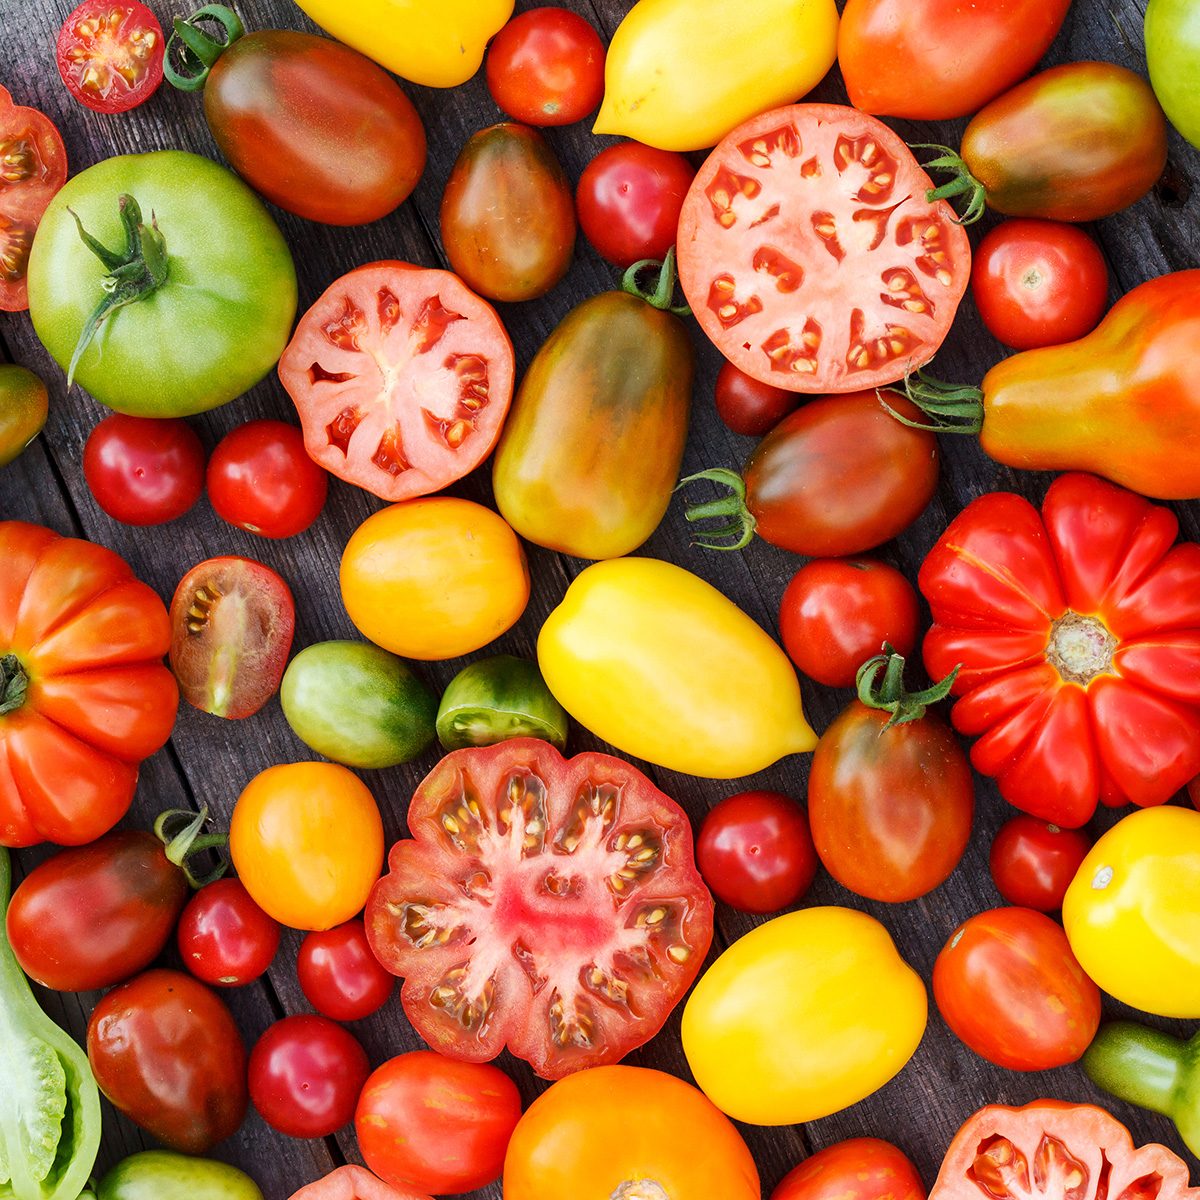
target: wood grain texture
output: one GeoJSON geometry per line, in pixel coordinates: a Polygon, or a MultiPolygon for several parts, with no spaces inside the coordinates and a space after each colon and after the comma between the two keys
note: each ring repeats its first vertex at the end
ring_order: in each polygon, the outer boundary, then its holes
{"type": "MultiPolygon", "coordinates": [[[[167,601],[188,568],[212,554],[241,553],[273,565],[291,584],[297,600],[296,648],[333,637],[356,637],[337,594],[337,565],[347,537],[380,502],[335,480],[324,517],[306,534],[279,544],[258,539],[219,522],[206,501],[171,527],[137,531],[111,521],[93,502],[79,470],[83,442],[104,411],[76,388],[70,395],[23,315],[0,314],[0,348],[47,379],[53,404],[45,437],[0,475],[0,517],[32,520],[104,543],[121,553],[167,601]]],[[[1102,1097],[1074,1067],[1035,1076],[1005,1072],[978,1059],[952,1037],[934,1011],[918,1055],[898,1078],[866,1102],[804,1128],[743,1129],[761,1168],[765,1194],[807,1152],[851,1135],[876,1134],[901,1144],[931,1183],[948,1141],[963,1120],[985,1101],[1020,1103],[1041,1096],[1101,1102],[1102,1097]]],[[[163,89],[145,108],[113,118],[92,113],[70,102],[52,65],[52,47],[71,0],[0,0],[0,78],[19,103],[34,104],[54,117],[65,137],[73,172],[113,154],[177,146],[218,158],[198,98],[163,89]]],[[[341,272],[382,257],[445,266],[437,230],[440,195],[458,151],[471,133],[501,118],[480,77],[449,93],[405,85],[427,124],[430,163],[414,196],[389,218],[362,229],[333,229],[276,213],[297,259],[302,311],[341,272]]],[[[225,722],[185,708],[168,748],[145,765],[129,824],[146,824],[161,808],[207,802],[224,821],[245,782],[270,764],[313,757],[289,730],[275,701],[250,721],[225,722]]],[[[927,981],[936,953],[961,919],[1000,902],[986,869],[987,847],[1010,811],[989,781],[978,779],[976,834],[960,867],[946,884],[922,900],[897,907],[861,901],[822,875],[804,903],[846,903],[877,915],[927,981]]],[[[1200,157],[1173,134],[1166,182],[1133,208],[1094,226],[1111,268],[1113,297],[1162,272],[1197,265],[1195,201],[1200,157]]],[[[742,554],[713,555],[691,546],[678,504],[641,552],[674,561],[712,581],[770,631],[777,632],[778,598],[801,560],[758,541],[742,554]]],[[[943,438],[943,481],[927,512],[881,555],[911,576],[948,520],[974,497],[1000,487],[1040,500],[1050,476],[1013,472],[990,461],[970,439],[943,438]]],[[[270,1132],[254,1115],[217,1154],[252,1171],[270,1200],[279,1200],[337,1163],[359,1160],[351,1131],[324,1141],[296,1142],[270,1132]]],[[[1093,58],[1115,61],[1143,73],[1141,0],[1078,0],[1046,64],[1093,58]]],[[[543,300],[501,307],[522,369],[557,321],[581,299],[614,285],[614,274],[581,239],[569,276],[543,300]]],[[[712,391],[720,357],[691,323],[699,366],[684,470],[741,463],[754,444],[727,431],[713,412],[712,391]]],[[[308,1009],[294,976],[297,935],[288,936],[265,982],[227,994],[250,1044],[273,1018],[308,1009]]],[[[584,563],[530,547],[534,593],[525,616],[494,648],[530,656],[538,628],[584,563]]],[[[941,376],[975,381],[1003,355],[967,301],[936,365],[941,376]]],[[[236,403],[191,421],[208,448],[233,426],[260,415],[293,420],[292,406],[273,374],[236,403]]],[[[407,767],[363,774],[381,805],[389,841],[403,835],[408,797],[435,759],[432,752],[407,767]]],[[[396,1001],[354,1028],[375,1063],[421,1044],[396,1001]]],[[[645,767],[652,778],[696,819],[733,788],[645,767]]],[[[547,133],[572,181],[602,145],[586,123],[547,133]]],[[[313,28],[289,0],[242,0],[238,7],[250,27],[313,28]]],[[[678,1011],[661,1035],[629,1060],[689,1077],[678,1039],[678,1011]]],[[[792,757],[746,782],[805,797],[808,759],[792,757]]],[[[145,1135],[109,1110],[101,1166],[146,1143],[145,1135]]],[[[1111,1103],[1139,1137],[1183,1149],[1168,1121],[1111,1103]]],[[[561,0],[611,35],[632,0],[561,0]]],[[[94,997],[41,994],[49,1011],[80,1037],[94,997]]],[[[849,695],[805,684],[805,702],[818,731],[830,723],[849,695]]],[[[957,143],[964,123],[894,123],[907,140],[957,143]]],[[[716,953],[757,923],[718,905],[716,953]]],[[[486,469],[450,490],[490,504],[486,469]]],[[[528,1099],[544,1087],[522,1063],[503,1059],[528,1099]]],[[[444,686],[463,663],[450,661],[421,668],[431,685],[444,686]]],[[[846,101],[836,69],[812,95],[817,101],[846,101]]],[[[1200,505],[1176,505],[1186,536],[1200,537],[1200,505]]],[[[576,727],[571,749],[607,748],[576,727]]],[[[151,0],[164,25],[175,10],[163,0],[151,0]]],[[[45,851],[17,856],[27,870],[45,851]]],[[[500,1200],[499,1184],[473,1195],[500,1200]]]]}

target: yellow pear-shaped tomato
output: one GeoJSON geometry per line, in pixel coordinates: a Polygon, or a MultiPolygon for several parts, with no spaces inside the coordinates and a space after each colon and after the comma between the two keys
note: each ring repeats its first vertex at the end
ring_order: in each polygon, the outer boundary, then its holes
{"type": "Polygon", "coordinates": [[[1176,1018],[1200,1018],[1200,812],[1171,806],[1134,811],[1102,836],[1079,867],[1063,902],[1063,921],[1071,948],[1086,973],[1105,991],[1121,1001],[1147,1013],[1176,1018]]]}
{"type": "Polygon", "coordinates": [[[505,24],[513,12],[514,0],[296,0],[297,5],[322,29],[404,78],[431,87],[453,87],[468,81],[479,69],[488,40],[505,24]]]}
{"type": "Polygon", "coordinates": [[[746,119],[803,97],[823,78],[835,61],[839,16],[833,0],[638,0],[619,25],[607,54],[604,99],[593,130],[596,134],[620,134],[662,149],[686,152],[712,146],[746,119]]]}
{"type": "Polygon", "coordinates": [[[551,692],[574,719],[602,739],[626,753],[673,770],[707,778],[733,778],[760,771],[785,755],[813,749],[817,739],[804,717],[797,674],[784,653],[768,634],[715,588],[677,565],[633,556],[598,563],[581,572],[545,623],[538,638],[538,661],[551,692]]]}
{"type": "Polygon", "coordinates": [[[736,1120],[761,1125],[799,1124],[825,1117],[867,1097],[894,1077],[912,1057],[923,1035],[927,1017],[927,995],[920,977],[900,956],[887,930],[868,914],[840,907],[816,907],[789,913],[759,926],[733,944],[701,977],[685,1007],[682,1023],[683,1048],[697,1083],[717,1106],[736,1120]]]}

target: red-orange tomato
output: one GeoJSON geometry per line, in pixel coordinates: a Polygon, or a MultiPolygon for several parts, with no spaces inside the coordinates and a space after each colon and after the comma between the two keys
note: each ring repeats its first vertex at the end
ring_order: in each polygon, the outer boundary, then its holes
{"type": "Polygon", "coordinates": [[[863,1137],[838,1142],[811,1155],[785,1176],[772,1193],[769,1200],[925,1200],[926,1190],[914,1165],[902,1151],[889,1142],[877,1138],[863,1137]]]}
{"type": "Polygon", "coordinates": [[[956,930],[936,960],[933,975],[934,998],[943,1017],[957,1037],[987,1061],[1013,1070],[1040,1071],[1077,1061],[1090,1044],[1098,1028],[1100,1016],[1100,991],[1077,962],[1061,926],[1035,910],[1009,907],[990,910],[970,918],[956,930]]]}
{"type": "Polygon", "coordinates": [[[799,394],[767,384],[744,373],[731,363],[725,362],[717,375],[714,398],[718,416],[733,433],[760,437],[766,434],[799,405],[801,398],[799,394]]]}

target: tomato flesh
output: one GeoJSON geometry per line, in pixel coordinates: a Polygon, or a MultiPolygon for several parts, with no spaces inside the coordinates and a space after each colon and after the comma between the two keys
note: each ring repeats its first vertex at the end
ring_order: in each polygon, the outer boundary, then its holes
{"type": "Polygon", "coordinates": [[[748,121],[725,138],[700,169],[683,205],[678,247],[680,281],[701,327],[725,357],[754,379],[793,391],[809,393],[855,391],[893,382],[931,359],[947,334],[970,277],[970,246],[947,204],[924,199],[930,182],[901,138],[874,118],[837,105],[802,104],[777,109],[748,121]]]}
{"type": "Polygon", "coordinates": [[[126,112],[147,100],[162,83],[165,41],[162,29],[153,12],[137,0],[86,0],[69,15],[60,32],[55,53],[60,74],[70,93],[85,106],[100,113],[126,112]]]}
{"type": "Polygon", "coordinates": [[[372,951],[388,969],[405,978],[401,999],[410,1021],[431,1046],[454,1058],[484,1062],[507,1046],[546,1079],[617,1059],[653,1036],[695,977],[711,940],[713,903],[695,868],[690,827],[684,812],[629,764],[603,754],[584,754],[567,761],[551,746],[535,739],[514,739],[493,747],[464,749],[448,755],[420,785],[407,814],[413,837],[392,847],[389,874],[375,886],[367,905],[366,924],[372,951]]]}
{"type": "Polygon", "coordinates": [[[495,310],[450,273],[392,261],[360,267],[332,284],[302,318],[279,364],[279,376],[299,412],[309,456],[329,472],[392,502],[438,491],[475,468],[493,449],[512,398],[514,367],[513,347],[495,310]]]}

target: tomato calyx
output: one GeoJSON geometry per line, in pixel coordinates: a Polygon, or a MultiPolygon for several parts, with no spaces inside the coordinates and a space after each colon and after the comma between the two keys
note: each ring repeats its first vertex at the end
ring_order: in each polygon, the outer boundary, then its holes
{"type": "Polygon", "coordinates": [[[211,69],[223,53],[247,31],[237,14],[224,5],[211,4],[204,6],[188,17],[174,19],[174,30],[167,44],[163,67],[164,76],[176,89],[187,92],[195,92],[203,89],[211,69]],[[205,31],[204,26],[215,27],[221,32],[215,37],[205,31]],[[178,58],[178,66],[172,59],[178,58]]]}
{"type": "Polygon", "coordinates": [[[1120,643],[1100,618],[1081,614],[1068,610],[1053,622],[1045,651],[1046,657],[1064,682],[1076,683],[1086,687],[1098,676],[1111,673],[1114,654],[1120,643]]]}
{"type": "Polygon", "coordinates": [[[148,297],[165,283],[169,272],[169,262],[165,242],[152,213],[150,226],[144,225],[141,207],[129,193],[118,197],[119,212],[127,244],[121,254],[110,250],[85,230],[78,214],[69,209],[84,243],[101,261],[109,272],[101,284],[104,294],[83,327],[70,362],[67,375],[68,389],[72,384],[77,364],[101,327],[117,309],[148,297]]]}
{"type": "Polygon", "coordinates": [[[987,206],[986,186],[974,176],[963,157],[950,147],[941,144],[911,143],[909,148],[915,150],[925,149],[940,151],[939,156],[922,164],[925,171],[937,171],[949,174],[953,177],[939,187],[926,190],[926,200],[931,203],[941,200],[952,201],[961,196],[967,197],[964,205],[955,222],[964,226],[975,223],[983,216],[987,206]]]}
{"type": "Polygon", "coordinates": [[[669,1194],[659,1183],[651,1179],[639,1179],[641,1180],[623,1182],[611,1193],[610,1200],[670,1200],[669,1194]]]}
{"type": "Polygon", "coordinates": [[[917,421],[899,412],[884,399],[884,389],[876,389],[876,394],[882,407],[896,420],[907,427],[938,433],[976,435],[982,430],[984,415],[983,390],[972,385],[955,384],[936,379],[921,368],[907,374],[903,382],[905,395],[915,407],[931,419],[927,422],[917,421]]]}
{"type": "Polygon", "coordinates": [[[856,677],[856,688],[859,701],[868,708],[889,712],[892,716],[884,726],[884,730],[921,719],[929,706],[946,698],[952,689],[961,666],[957,666],[942,680],[921,691],[909,692],[905,687],[903,677],[906,659],[885,643],[884,653],[871,658],[860,667],[856,677]]]}
{"type": "Polygon", "coordinates": [[[11,653],[0,657],[0,716],[16,711],[24,705],[28,691],[29,678],[17,657],[11,653]]]}
{"type": "Polygon", "coordinates": [[[230,862],[227,851],[228,835],[224,833],[201,833],[210,815],[207,804],[202,804],[197,813],[187,809],[165,810],[155,821],[153,831],[163,844],[166,858],[181,871],[191,888],[197,891],[223,877],[228,869],[230,862]],[[210,851],[215,851],[216,863],[208,872],[197,874],[192,861],[194,857],[210,851]]]}
{"type": "Polygon", "coordinates": [[[650,258],[633,263],[625,272],[622,279],[622,289],[629,294],[636,296],[657,309],[670,312],[679,316],[691,315],[691,307],[686,303],[672,306],[677,280],[675,247],[671,247],[662,261],[650,258]],[[645,289],[639,282],[640,275],[652,268],[659,269],[654,289],[645,289]]]}
{"type": "Polygon", "coordinates": [[[676,487],[676,491],[697,480],[707,480],[729,489],[729,494],[712,501],[690,506],[684,511],[685,520],[691,523],[713,519],[724,519],[725,523],[693,538],[692,544],[711,550],[730,551],[743,549],[751,542],[758,523],[746,504],[747,490],[744,478],[738,472],[725,468],[711,468],[684,477],[676,487]],[[733,542],[721,542],[725,538],[735,538],[733,542]]]}

